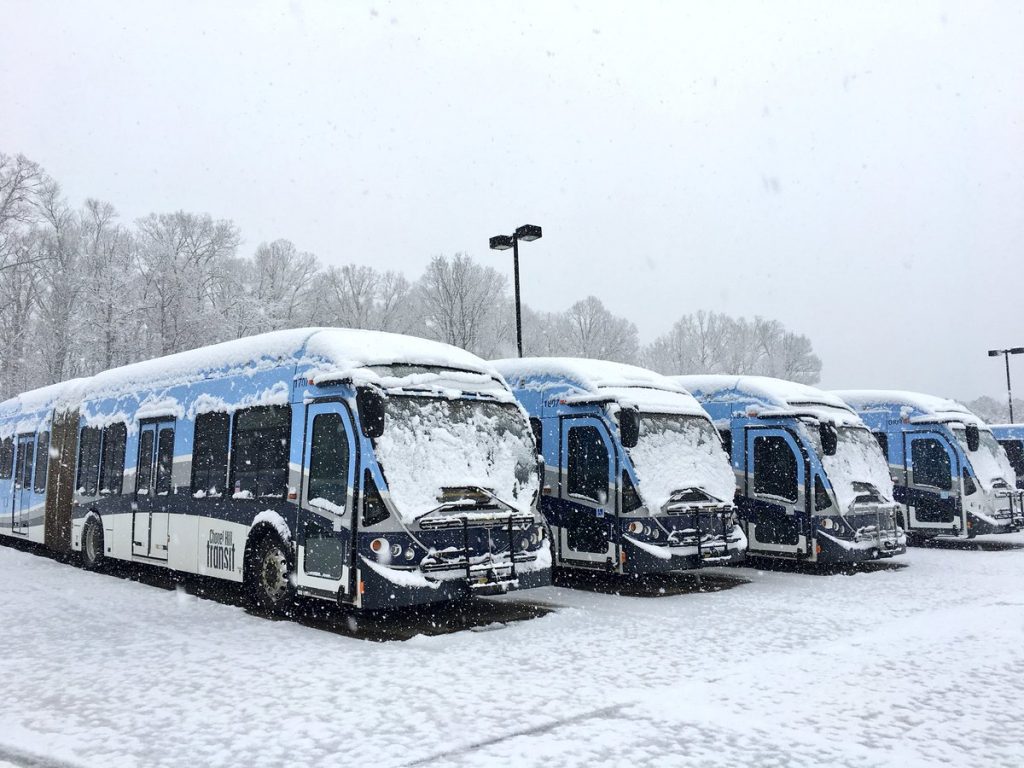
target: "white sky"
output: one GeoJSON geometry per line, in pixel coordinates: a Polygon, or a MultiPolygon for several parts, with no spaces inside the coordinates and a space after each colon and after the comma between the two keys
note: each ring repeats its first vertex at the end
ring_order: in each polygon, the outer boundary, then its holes
{"type": "MultiPolygon", "coordinates": [[[[1024,345],[1020,300],[1024,241],[1024,4],[940,3],[536,3],[60,3],[4,1],[0,31],[0,151],[25,154],[44,165],[76,204],[89,195],[113,202],[126,219],[180,208],[232,219],[242,228],[246,253],[262,241],[286,236],[327,263],[358,262],[418,276],[431,255],[465,251],[511,274],[511,255],[486,250],[488,237],[527,222],[544,226],[544,239],[522,247],[524,301],[541,310],[561,309],[591,293],[638,324],[644,342],[665,331],[680,314],[700,309],[773,317],[811,338],[824,363],[822,387],[903,387],[963,398],[1003,394],[1003,365],[984,354],[992,346],[1024,345]]],[[[1024,357],[1014,365],[1024,392],[1024,357]]]]}

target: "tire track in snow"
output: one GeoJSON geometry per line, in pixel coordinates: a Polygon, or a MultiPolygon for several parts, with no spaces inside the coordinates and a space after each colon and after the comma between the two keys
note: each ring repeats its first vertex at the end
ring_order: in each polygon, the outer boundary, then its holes
{"type": "Polygon", "coordinates": [[[618,704],[551,721],[547,723],[516,731],[459,747],[438,752],[412,762],[405,764],[405,768],[414,768],[431,764],[452,756],[457,753],[460,759],[465,757],[467,753],[487,748],[506,741],[524,736],[543,735],[564,726],[577,724],[588,720],[618,714],[627,704],[618,704]]]}
{"type": "Polygon", "coordinates": [[[81,768],[80,765],[44,756],[38,755],[22,750],[0,745],[0,768],[5,768],[5,762],[21,768],[81,768]]]}

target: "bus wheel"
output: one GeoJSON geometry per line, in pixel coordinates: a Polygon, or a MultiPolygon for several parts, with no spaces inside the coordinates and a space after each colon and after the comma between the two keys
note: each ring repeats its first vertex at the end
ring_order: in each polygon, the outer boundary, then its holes
{"type": "Polygon", "coordinates": [[[268,533],[260,537],[253,547],[246,566],[245,582],[248,594],[255,607],[264,610],[274,612],[282,610],[292,597],[291,570],[286,549],[277,536],[268,533]]]}
{"type": "Polygon", "coordinates": [[[83,530],[80,556],[83,567],[90,570],[94,570],[100,567],[104,559],[104,539],[102,526],[96,517],[90,517],[87,521],[83,530]]]}

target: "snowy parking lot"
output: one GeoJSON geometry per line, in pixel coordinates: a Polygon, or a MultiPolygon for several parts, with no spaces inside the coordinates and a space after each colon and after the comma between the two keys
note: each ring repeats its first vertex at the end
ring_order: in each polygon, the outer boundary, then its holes
{"type": "Polygon", "coordinates": [[[984,550],[912,549],[902,561],[908,567],[845,575],[730,569],[750,582],[725,591],[652,597],[628,597],[558,587],[519,593],[506,599],[546,605],[554,611],[529,619],[495,623],[450,634],[380,643],[294,621],[269,621],[232,605],[111,575],[85,572],[31,552],[0,547],[0,576],[8,587],[0,606],[5,662],[0,764],[41,766],[442,765],[818,766],[1024,765],[1024,535],[1001,537],[984,550]]]}

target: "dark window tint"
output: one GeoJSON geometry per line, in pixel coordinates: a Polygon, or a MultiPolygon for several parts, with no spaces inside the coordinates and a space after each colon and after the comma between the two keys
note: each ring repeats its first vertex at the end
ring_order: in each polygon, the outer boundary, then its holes
{"type": "Polygon", "coordinates": [[[732,434],[730,429],[722,429],[720,433],[724,449],[731,462],[732,452],[732,434]]]}
{"type": "Polygon", "coordinates": [[[1003,441],[999,441],[1006,453],[1013,468],[1019,479],[1024,475],[1024,441],[1018,440],[1007,440],[1003,441]]]}
{"type": "Polygon", "coordinates": [[[229,433],[229,415],[220,411],[198,415],[195,422],[195,434],[192,457],[192,467],[191,490],[193,494],[216,495],[223,493],[227,480],[229,433]]]}
{"type": "Polygon", "coordinates": [[[246,493],[256,497],[284,497],[287,492],[291,408],[287,406],[269,406],[249,409],[236,413],[232,442],[232,476],[234,493],[246,493]]]}
{"type": "Polygon", "coordinates": [[[568,438],[568,494],[588,499],[603,504],[607,499],[609,468],[609,453],[598,429],[592,426],[570,427],[568,438]]]}
{"type": "Polygon", "coordinates": [[[363,484],[363,526],[370,526],[387,519],[390,514],[382,498],[369,470],[365,470],[363,484]]]}
{"type": "Polygon", "coordinates": [[[541,420],[538,418],[530,418],[529,420],[536,444],[536,449],[538,453],[543,453],[543,444],[542,439],[543,429],[541,420]]]}
{"type": "Polygon", "coordinates": [[[925,438],[912,440],[912,461],[914,484],[929,486],[948,491],[952,486],[952,470],[950,458],[945,448],[939,440],[932,438],[925,438]]]}
{"type": "Polygon", "coordinates": [[[24,454],[19,453],[20,467],[19,465],[20,486],[25,489],[32,490],[35,447],[35,437],[23,438],[24,454]]]}
{"type": "Polygon", "coordinates": [[[977,489],[973,479],[968,471],[966,467],[964,467],[962,472],[963,490],[965,496],[969,496],[975,493],[977,489]]]}
{"type": "Polygon", "coordinates": [[[0,478],[4,479],[8,479],[12,478],[14,453],[13,442],[12,438],[5,438],[0,444],[0,478]]]}
{"type": "Polygon", "coordinates": [[[347,489],[349,473],[349,447],[347,434],[341,416],[337,413],[323,413],[315,416],[313,422],[307,500],[323,499],[338,507],[344,507],[347,500],[347,489]]]}
{"type": "Polygon", "coordinates": [[[139,456],[137,473],[136,478],[136,488],[141,492],[148,494],[152,478],[153,464],[154,432],[152,429],[144,429],[141,434],[139,445],[139,456]]]}
{"type": "Polygon", "coordinates": [[[49,452],[49,432],[45,431],[39,434],[37,451],[36,464],[34,487],[37,492],[45,492],[46,488],[48,472],[49,452]]]}
{"type": "Polygon", "coordinates": [[[630,479],[627,472],[623,471],[622,476],[622,511],[627,512],[632,511],[642,506],[642,502],[634,485],[630,479]]]}
{"type": "Polygon", "coordinates": [[[765,436],[754,438],[754,494],[770,496],[796,502],[798,495],[797,458],[787,441],[782,436],[765,436]]]}
{"type": "Polygon", "coordinates": [[[889,457],[888,448],[888,437],[886,433],[882,432],[874,432],[873,434],[881,449],[883,454],[887,462],[889,457]]]}
{"type": "Polygon", "coordinates": [[[76,486],[84,496],[93,496],[97,495],[100,458],[101,438],[101,430],[97,428],[87,427],[82,429],[80,434],[78,468],[76,486]]]}
{"type": "Polygon", "coordinates": [[[172,477],[174,450],[174,427],[162,427],[159,431],[157,442],[156,480],[155,493],[159,495],[168,495],[172,489],[172,477]]]}
{"type": "Polygon", "coordinates": [[[831,500],[820,475],[815,475],[815,510],[820,511],[829,508],[832,504],[831,500]]]}
{"type": "Polygon", "coordinates": [[[100,483],[100,493],[110,495],[120,495],[122,491],[127,429],[124,423],[108,426],[103,433],[103,441],[100,483]]]}

